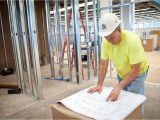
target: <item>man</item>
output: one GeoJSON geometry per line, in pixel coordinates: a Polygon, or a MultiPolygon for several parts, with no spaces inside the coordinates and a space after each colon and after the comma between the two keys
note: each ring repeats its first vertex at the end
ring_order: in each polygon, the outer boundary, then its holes
{"type": "Polygon", "coordinates": [[[99,68],[98,78],[98,82],[97,85],[89,89],[88,92],[91,93],[97,92],[101,93],[103,86],[103,84],[107,71],[109,60],[111,60],[117,70],[117,74],[119,82],[113,89],[107,98],[107,102],[108,100],[112,101],[116,101],[122,89],[128,91],[135,93],[142,94],[144,93],[144,80],[145,80],[148,68],[147,62],[140,38],[133,32],[125,30],[123,30],[119,27],[121,22],[116,15],[111,13],[107,13],[100,18],[99,27],[99,35],[103,37],[101,49],[101,62],[99,68]]]}

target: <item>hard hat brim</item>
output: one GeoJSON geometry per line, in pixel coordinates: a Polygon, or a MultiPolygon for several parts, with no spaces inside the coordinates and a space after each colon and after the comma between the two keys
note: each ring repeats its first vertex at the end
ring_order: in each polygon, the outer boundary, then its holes
{"type": "Polygon", "coordinates": [[[99,36],[104,37],[109,35],[114,31],[106,31],[108,32],[105,31],[101,32],[103,31],[99,32],[99,36]]]}

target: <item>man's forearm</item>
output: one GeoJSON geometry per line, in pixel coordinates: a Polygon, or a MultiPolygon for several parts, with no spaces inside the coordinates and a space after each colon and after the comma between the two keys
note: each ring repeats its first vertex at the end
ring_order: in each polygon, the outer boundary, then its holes
{"type": "Polygon", "coordinates": [[[98,77],[98,81],[97,85],[102,86],[102,85],[104,81],[105,76],[106,76],[108,65],[108,61],[101,60],[100,66],[99,69],[98,77]]]}
{"type": "Polygon", "coordinates": [[[135,79],[138,75],[140,71],[140,64],[137,68],[137,65],[135,68],[131,69],[131,70],[127,75],[119,84],[123,90],[129,83],[131,83],[134,79],[135,81],[135,79]]]}

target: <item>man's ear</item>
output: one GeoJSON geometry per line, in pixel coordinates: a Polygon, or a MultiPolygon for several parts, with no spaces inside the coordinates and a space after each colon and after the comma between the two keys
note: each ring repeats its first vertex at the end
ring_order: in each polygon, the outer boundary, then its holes
{"type": "Polygon", "coordinates": [[[121,28],[120,27],[118,28],[119,32],[121,32],[121,28]]]}

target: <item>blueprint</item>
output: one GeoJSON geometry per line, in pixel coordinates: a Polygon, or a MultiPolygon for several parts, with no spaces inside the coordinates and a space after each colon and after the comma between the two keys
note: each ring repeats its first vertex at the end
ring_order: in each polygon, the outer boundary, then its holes
{"type": "Polygon", "coordinates": [[[146,97],[142,95],[136,94],[122,90],[119,96],[117,101],[111,102],[113,101],[108,101],[107,103],[106,99],[109,94],[113,88],[111,87],[104,87],[102,92],[100,93],[102,94],[97,93],[97,92],[92,94],[88,93],[87,92],[89,88],[85,89],[74,94],[66,98],[61,100],[60,102],[65,106],[73,111],[88,117],[99,120],[119,120],[124,119],[131,113],[140,105],[146,100],[146,97]]]}

